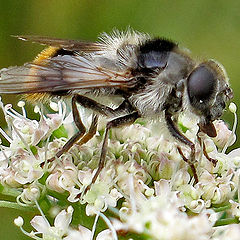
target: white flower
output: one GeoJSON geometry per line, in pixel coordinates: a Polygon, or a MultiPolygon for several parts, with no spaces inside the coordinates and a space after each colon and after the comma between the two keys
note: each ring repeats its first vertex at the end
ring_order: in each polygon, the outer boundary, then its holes
{"type": "Polygon", "coordinates": [[[40,166],[40,161],[32,154],[27,151],[20,148],[16,151],[12,153],[11,160],[10,164],[6,167],[0,169],[0,177],[2,184],[5,184],[14,187],[29,183],[31,183],[36,180],[40,178],[44,173],[43,169],[40,166]]]}
{"type": "Polygon", "coordinates": [[[158,195],[147,198],[139,198],[136,196],[130,196],[130,198],[135,198],[129,202],[129,207],[122,207],[120,210],[120,215],[121,223],[117,220],[112,221],[116,229],[117,230],[128,231],[138,233],[146,234],[154,239],[162,239],[166,240],[185,239],[183,240],[192,239],[208,239],[211,229],[211,225],[206,214],[202,214],[194,217],[188,217],[186,213],[180,210],[183,206],[181,200],[177,196],[177,192],[172,192],[168,182],[164,181],[161,181],[156,184],[158,195]],[[132,205],[133,203],[137,204],[136,206],[132,205]]]}
{"type": "Polygon", "coordinates": [[[213,234],[212,240],[239,240],[240,232],[240,228],[239,224],[230,224],[232,225],[228,225],[216,228],[215,232],[213,234]]]}
{"type": "MultiPolygon", "coordinates": [[[[240,157],[239,148],[226,155],[224,150],[229,143],[226,136],[232,135],[223,122],[216,121],[217,136],[214,140],[203,133],[198,133],[198,120],[183,114],[179,119],[180,130],[195,144],[196,153],[194,162],[199,180],[196,184],[190,167],[182,158],[177,149],[178,144],[174,138],[167,138],[165,134],[157,135],[163,130],[156,124],[148,123],[144,125],[134,124],[124,128],[114,129],[110,131],[105,165],[95,182],[91,183],[97,169],[101,152],[103,133],[103,124],[107,119],[100,119],[100,126],[95,137],[83,146],[79,143],[74,144],[71,149],[52,161],[46,161],[54,156],[77,130],[71,113],[67,114],[67,106],[59,102],[50,104],[55,113],[46,115],[38,109],[41,116],[40,121],[28,119],[24,111],[24,104],[20,103],[24,114],[16,113],[9,104],[4,108],[0,102],[7,120],[9,129],[5,132],[0,128],[0,132],[9,142],[9,146],[0,146],[0,180],[5,190],[13,188],[18,203],[25,206],[37,204],[37,200],[47,202],[50,208],[61,209],[59,203],[69,206],[74,201],[74,206],[85,207],[86,214],[99,216],[106,222],[109,229],[103,231],[96,236],[95,232],[96,220],[92,230],[76,224],[77,217],[73,219],[77,227],[72,227],[73,207],[69,208],[60,212],[53,211],[51,216],[56,217],[52,226],[45,216],[35,216],[31,222],[36,231],[28,234],[33,238],[39,235],[44,239],[63,239],[68,240],[89,239],[93,237],[98,240],[116,240],[116,234],[127,233],[138,235],[143,234],[152,239],[177,240],[189,240],[194,239],[205,240],[221,238],[213,225],[223,213],[214,213],[211,206],[221,206],[230,200],[232,208],[227,210],[228,216],[239,218],[239,203],[233,199],[239,186],[240,167],[240,157]],[[204,156],[202,147],[197,141],[197,135],[204,141],[206,153],[217,161],[216,167],[204,156]],[[115,214],[109,221],[108,216],[110,210],[115,214]],[[124,201],[117,201],[122,197],[124,201]]],[[[90,126],[92,117],[80,107],[80,113],[86,128],[90,126]]],[[[190,147],[181,145],[182,152],[188,159],[190,155],[190,147]]],[[[223,236],[231,236],[238,231],[225,228],[223,236]]],[[[14,222],[22,229],[23,223],[20,219],[14,222]]]]}
{"type": "Polygon", "coordinates": [[[217,146],[218,147],[222,149],[229,140],[230,136],[231,137],[233,138],[231,139],[232,140],[228,143],[230,147],[235,141],[236,140],[236,136],[235,135],[232,137],[232,131],[228,129],[227,125],[226,124],[223,120],[218,120],[214,122],[214,125],[217,132],[217,135],[213,140],[217,146]]]}
{"type": "Polygon", "coordinates": [[[109,206],[112,207],[116,207],[118,199],[122,197],[122,193],[121,195],[115,188],[112,188],[112,179],[110,175],[103,169],[99,177],[99,181],[98,181],[91,185],[91,187],[82,198],[82,202],[86,202],[87,203],[86,212],[87,215],[91,215],[95,214],[100,211],[102,212],[106,210],[109,206]]]}
{"type": "Polygon", "coordinates": [[[228,201],[231,203],[231,211],[232,215],[240,219],[240,203],[236,202],[232,200],[228,201]]]}
{"type": "Polygon", "coordinates": [[[202,198],[205,200],[211,200],[211,202],[215,204],[219,204],[224,202],[228,200],[233,196],[236,191],[236,187],[235,183],[231,180],[233,176],[233,173],[230,169],[227,173],[220,177],[215,177],[205,170],[201,175],[200,177],[199,188],[203,191],[202,198]]]}
{"type": "MultiPolygon", "coordinates": [[[[73,209],[70,205],[66,210],[62,210],[55,218],[53,226],[51,226],[44,216],[35,216],[31,221],[31,225],[38,231],[36,232],[32,232],[28,235],[36,236],[37,235],[42,235],[43,240],[44,239],[53,240],[88,240],[92,239],[93,234],[92,231],[87,228],[83,226],[79,225],[77,229],[71,228],[70,224],[72,220],[73,209]]],[[[97,235],[96,240],[113,240],[112,234],[110,230],[108,229],[101,232],[97,235]]],[[[14,221],[18,224],[19,224],[24,222],[20,220],[22,219],[14,221]]]]}
{"type": "Polygon", "coordinates": [[[30,205],[35,204],[35,201],[39,199],[44,188],[44,186],[43,186],[36,182],[37,183],[33,183],[24,188],[22,192],[17,198],[18,203],[21,203],[30,205]]]}
{"type": "Polygon", "coordinates": [[[79,198],[76,198],[79,193],[80,195],[80,190],[76,188],[76,186],[78,182],[78,171],[75,165],[74,165],[70,162],[64,162],[60,165],[55,167],[53,171],[51,172],[46,180],[46,185],[49,189],[62,193],[66,191],[70,194],[68,198],[69,202],[74,202],[79,200],[79,198]]]}
{"type": "Polygon", "coordinates": [[[122,142],[126,142],[130,140],[133,141],[139,141],[143,142],[149,137],[151,133],[150,129],[147,128],[139,124],[133,124],[120,129],[114,129],[113,132],[113,137],[119,141],[122,142]]]}
{"type": "Polygon", "coordinates": [[[234,168],[239,168],[240,166],[240,148],[238,148],[233,150],[227,155],[230,160],[231,158],[231,163],[232,163],[234,168]]]}
{"type": "Polygon", "coordinates": [[[47,222],[45,217],[41,216],[36,216],[31,220],[31,224],[37,231],[36,235],[37,234],[42,234],[44,240],[45,239],[64,239],[65,236],[68,235],[69,231],[69,225],[71,222],[72,218],[73,208],[72,207],[68,207],[67,212],[66,210],[62,210],[56,217],[54,221],[54,226],[51,226],[49,222],[48,221],[47,222]]]}

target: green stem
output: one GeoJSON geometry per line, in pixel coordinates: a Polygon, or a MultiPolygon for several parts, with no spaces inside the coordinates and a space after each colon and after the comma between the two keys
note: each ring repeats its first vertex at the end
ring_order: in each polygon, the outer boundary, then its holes
{"type": "Polygon", "coordinates": [[[212,209],[216,212],[220,212],[225,211],[231,208],[231,204],[228,204],[223,206],[217,207],[213,207],[212,209]]]}
{"type": "Polygon", "coordinates": [[[9,196],[16,197],[20,194],[22,193],[18,190],[13,188],[3,187],[2,191],[1,189],[1,194],[4,195],[9,196]]]}
{"type": "Polygon", "coordinates": [[[0,207],[10,208],[19,210],[24,211],[36,211],[36,207],[30,206],[22,206],[14,202],[5,201],[1,200],[3,201],[0,201],[0,207]]]}
{"type": "Polygon", "coordinates": [[[239,223],[239,220],[236,218],[227,218],[225,219],[221,219],[217,221],[216,222],[214,226],[214,227],[227,225],[237,223],[239,223]]]}

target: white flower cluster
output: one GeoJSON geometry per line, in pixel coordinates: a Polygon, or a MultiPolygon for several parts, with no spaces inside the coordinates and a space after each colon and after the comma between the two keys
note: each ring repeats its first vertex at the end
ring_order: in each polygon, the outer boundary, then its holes
{"type": "MultiPolygon", "coordinates": [[[[133,239],[137,235],[144,239],[159,239],[164,240],[187,239],[212,240],[233,239],[240,234],[240,226],[236,227],[232,224],[222,227],[217,227],[221,222],[224,208],[225,219],[232,219],[232,223],[238,223],[240,215],[240,206],[238,200],[240,154],[240,148],[226,153],[227,147],[235,142],[236,138],[234,132],[230,131],[224,122],[220,120],[214,122],[217,132],[217,138],[210,138],[204,134],[199,134],[208,156],[218,161],[216,166],[203,155],[203,146],[197,141],[198,127],[196,120],[185,115],[180,117],[179,126],[190,140],[196,143],[196,168],[199,181],[196,185],[191,171],[187,163],[183,161],[181,156],[177,150],[177,143],[159,134],[159,126],[155,123],[138,123],[119,129],[112,129],[110,133],[106,164],[95,183],[91,184],[92,179],[96,171],[100,155],[103,129],[99,128],[95,137],[84,145],[75,144],[70,150],[52,162],[46,161],[55,156],[75,131],[72,115],[67,110],[65,103],[51,103],[50,106],[55,113],[45,114],[39,108],[35,109],[41,119],[37,121],[27,118],[23,102],[18,105],[23,109],[21,114],[15,111],[11,105],[4,105],[0,102],[8,126],[7,130],[0,129],[0,133],[10,144],[0,145],[0,184],[7,190],[16,191],[17,201],[21,206],[35,206],[46,198],[50,207],[46,209],[39,209],[42,216],[35,216],[30,222],[37,232],[26,233],[22,227],[23,223],[22,219],[16,219],[15,224],[19,226],[25,234],[35,239],[112,239],[116,240],[120,236],[127,239],[133,239]],[[84,218],[89,218],[95,215],[95,220],[91,230],[83,226],[84,218]],[[97,220],[99,216],[104,220],[108,230],[98,229],[97,220]],[[81,206],[85,211],[84,216],[74,216],[75,206],[81,206]],[[51,215],[55,219],[52,227],[41,210],[51,215]],[[68,210],[61,210],[59,201],[64,202],[68,210]]],[[[86,125],[90,125],[90,118],[81,111],[86,125]]],[[[190,153],[187,147],[180,146],[187,157],[190,153]]],[[[102,118],[100,126],[104,126],[102,118]]]]}

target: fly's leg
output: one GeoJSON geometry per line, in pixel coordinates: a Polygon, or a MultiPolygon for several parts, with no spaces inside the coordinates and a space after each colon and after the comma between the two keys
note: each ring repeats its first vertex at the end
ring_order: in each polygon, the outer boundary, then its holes
{"type": "Polygon", "coordinates": [[[182,157],[184,161],[188,163],[191,169],[196,183],[198,183],[199,180],[198,179],[197,172],[196,174],[196,169],[192,161],[186,158],[183,153],[180,147],[178,146],[177,148],[179,152],[179,153],[182,157]]]}
{"type": "MultiPolygon", "coordinates": [[[[74,96],[72,99],[72,109],[74,122],[77,127],[79,131],[72,136],[65,144],[62,148],[62,149],[57,152],[55,156],[47,160],[47,162],[51,162],[55,160],[55,158],[59,158],[62,154],[66,152],[78,141],[82,138],[86,131],[86,129],[83,123],[82,122],[79,112],[77,108],[76,102],[76,98],[74,96]]],[[[45,163],[45,162],[41,164],[42,167],[45,163]]]]}
{"type": "Polygon", "coordinates": [[[203,153],[204,155],[208,160],[209,161],[213,164],[214,168],[215,167],[218,161],[217,160],[212,158],[208,156],[208,154],[206,150],[206,146],[204,142],[205,141],[201,141],[203,140],[198,136],[198,140],[201,145],[202,142],[203,149],[203,153]]]}
{"type": "Polygon", "coordinates": [[[104,137],[101,152],[99,163],[97,171],[93,177],[92,182],[93,183],[95,182],[100,173],[104,166],[106,157],[108,142],[108,134],[110,129],[113,128],[119,127],[133,123],[136,119],[140,117],[140,115],[136,112],[130,114],[114,119],[107,123],[104,135],[104,137]]]}
{"type": "MultiPolygon", "coordinates": [[[[118,115],[127,109],[127,110],[131,110],[133,109],[130,104],[127,100],[124,100],[122,104],[117,108],[113,109],[107,106],[101,104],[87,97],[80,95],[77,94],[73,96],[72,101],[72,109],[74,122],[77,127],[79,131],[71,137],[67,143],[63,146],[61,150],[56,153],[56,154],[57,155],[52,158],[47,160],[47,162],[51,162],[55,160],[55,158],[59,158],[62,154],[66,152],[77,142],[79,146],[87,142],[95,135],[97,129],[97,125],[98,117],[95,113],[93,116],[92,122],[89,130],[86,134],[86,129],[83,123],[82,122],[79,112],[77,108],[77,103],[81,105],[86,108],[93,110],[93,111],[105,116],[114,116],[118,115]]],[[[43,163],[40,165],[42,166],[45,164],[43,163]]]]}
{"type": "Polygon", "coordinates": [[[183,153],[180,147],[177,148],[184,161],[188,163],[191,169],[196,183],[198,183],[198,178],[195,166],[194,167],[195,157],[195,146],[193,142],[192,142],[180,132],[176,125],[173,121],[172,119],[172,115],[170,113],[166,112],[165,115],[166,122],[169,130],[173,137],[174,137],[183,143],[190,147],[191,151],[190,159],[186,158],[183,153]]]}
{"type": "Polygon", "coordinates": [[[98,116],[95,114],[93,114],[91,126],[90,127],[88,133],[85,134],[76,144],[80,146],[86,143],[94,136],[95,136],[97,130],[98,116]]]}

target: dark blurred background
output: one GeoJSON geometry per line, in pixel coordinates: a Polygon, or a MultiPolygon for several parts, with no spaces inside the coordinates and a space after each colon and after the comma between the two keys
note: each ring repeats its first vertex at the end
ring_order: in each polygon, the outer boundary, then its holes
{"type": "MultiPolygon", "coordinates": [[[[16,65],[21,65],[25,62],[30,61],[44,48],[38,45],[18,40],[9,35],[44,35],[62,38],[92,40],[96,40],[100,32],[110,32],[114,28],[124,30],[129,26],[139,31],[147,32],[154,36],[163,36],[179,42],[179,44],[190,49],[194,58],[205,59],[212,58],[216,59],[224,65],[228,73],[235,94],[234,101],[238,106],[240,101],[237,88],[240,87],[238,80],[240,74],[239,65],[240,46],[239,42],[240,34],[240,1],[232,0],[217,0],[213,1],[205,0],[200,0],[196,1],[190,0],[181,1],[173,0],[166,1],[156,0],[141,1],[133,0],[99,0],[93,1],[82,0],[78,1],[66,0],[43,0],[39,1],[33,0],[14,0],[8,1],[0,0],[0,68],[16,65]]],[[[12,210],[0,209],[0,225],[1,239],[27,239],[13,224],[13,219],[21,213],[12,210]]],[[[17,100],[15,96],[2,96],[4,103],[11,103],[15,104],[17,100]]],[[[224,117],[232,127],[233,118],[232,114],[225,113],[224,117]]],[[[4,124],[1,112],[0,125],[4,124]]],[[[239,140],[234,146],[239,148],[239,140]]]]}

